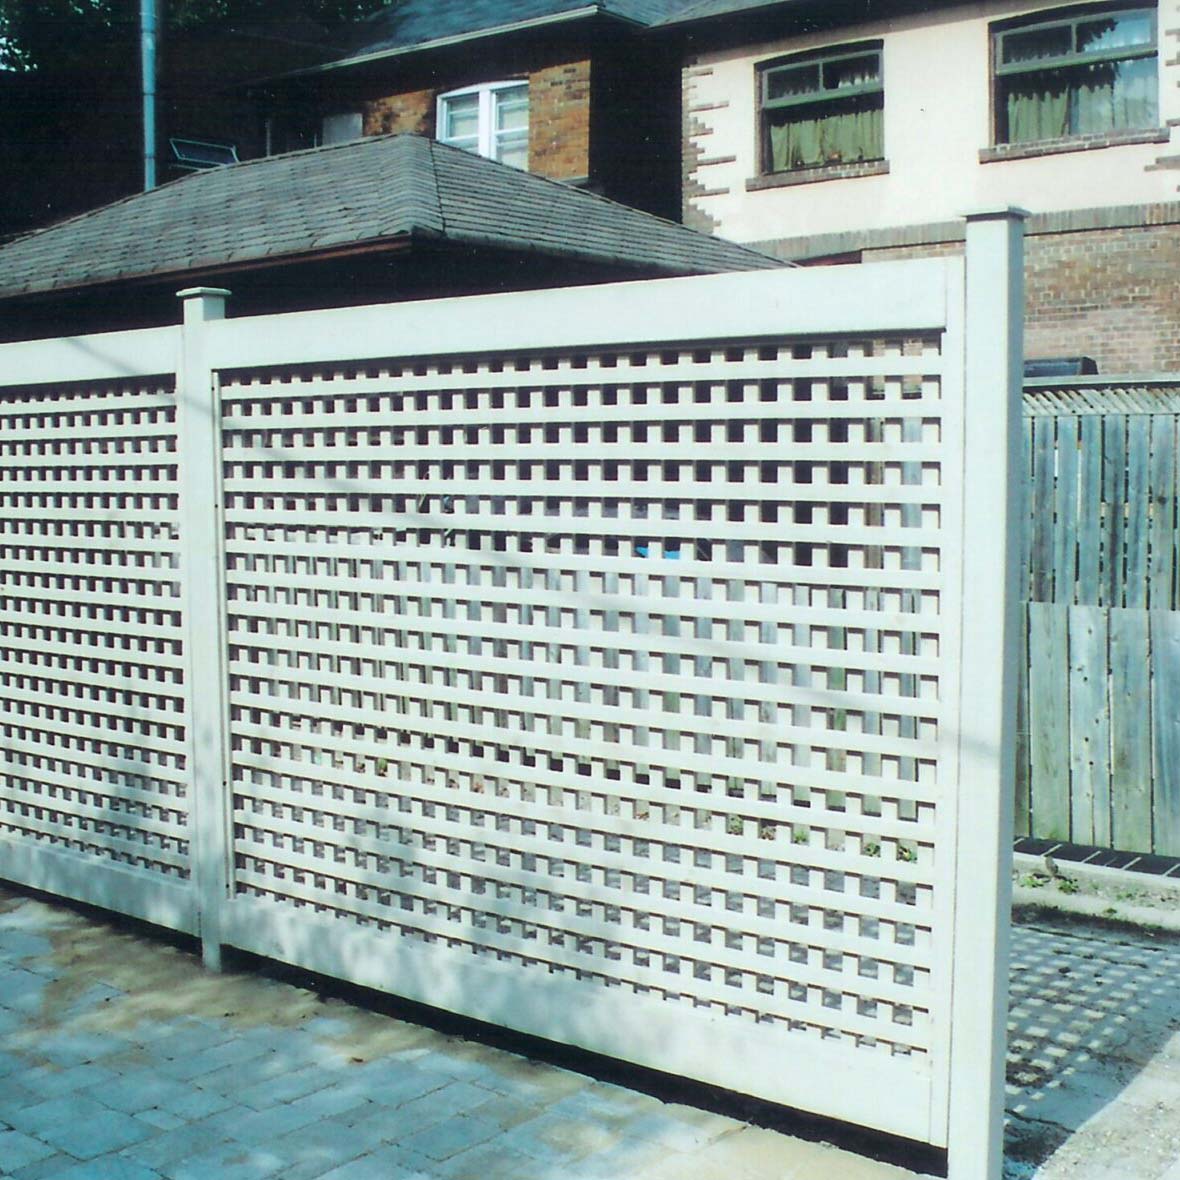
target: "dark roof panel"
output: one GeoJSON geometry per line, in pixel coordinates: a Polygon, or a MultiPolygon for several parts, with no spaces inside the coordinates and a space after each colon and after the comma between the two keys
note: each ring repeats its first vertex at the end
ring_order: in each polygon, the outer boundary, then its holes
{"type": "Polygon", "coordinates": [[[766,9],[786,7],[792,0],[694,0],[672,6],[655,23],[661,27],[673,25],[687,24],[714,18],[766,9]]]}
{"type": "Polygon", "coordinates": [[[522,24],[585,15],[602,14],[644,25],[656,24],[686,6],[691,0],[400,0],[352,27],[348,52],[332,64],[340,64],[356,58],[385,53],[404,52],[440,41],[483,34],[487,35],[522,24]]]}
{"type": "Polygon", "coordinates": [[[278,260],[346,246],[374,244],[415,236],[564,256],[676,275],[771,267],[781,263],[754,250],[705,235],[595,195],[411,135],[392,135],[256,160],[199,173],[31,233],[0,246],[0,299],[107,283],[122,279],[159,277],[253,261],[278,260]]]}

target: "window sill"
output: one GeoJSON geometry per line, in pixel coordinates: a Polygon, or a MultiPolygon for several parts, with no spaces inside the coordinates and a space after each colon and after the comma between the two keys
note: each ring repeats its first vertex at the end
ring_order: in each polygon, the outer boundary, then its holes
{"type": "Polygon", "coordinates": [[[880,175],[889,173],[888,161],[879,160],[841,164],[833,164],[765,174],[747,180],[746,189],[750,191],[815,183],[859,177],[880,175]]]}
{"type": "Polygon", "coordinates": [[[1170,137],[1167,129],[1148,129],[1137,131],[1116,132],[1107,134],[1074,137],[1008,145],[999,145],[983,149],[979,153],[980,163],[989,163],[1007,160],[1037,158],[1050,155],[1086,151],[1118,146],[1168,142],[1170,137]]]}

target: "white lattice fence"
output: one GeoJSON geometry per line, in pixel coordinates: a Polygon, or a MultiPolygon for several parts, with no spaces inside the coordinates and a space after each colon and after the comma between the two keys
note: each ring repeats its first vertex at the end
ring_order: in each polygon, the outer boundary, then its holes
{"type": "Polygon", "coordinates": [[[942,527],[947,474],[939,337],[897,335],[464,358],[240,374],[223,382],[235,887],[241,895],[313,910],[436,949],[520,968],[520,987],[552,978],[659,999],[664,1020],[680,1009],[730,1016],[771,1042],[857,1050],[866,1066],[927,1079],[944,1031],[932,1015],[938,958],[934,864],[938,811],[939,648],[955,624],[943,616],[942,527]]]}
{"type": "Polygon", "coordinates": [[[0,348],[0,387],[23,359],[37,372],[3,402],[4,770],[0,874],[200,931],[209,965],[233,945],[478,1018],[949,1148],[955,1180],[997,1175],[999,1114],[1013,646],[1006,612],[1007,476],[1018,403],[1019,236],[1008,216],[970,227],[967,259],[672,281],[223,321],[223,292],[190,292],[182,332],[0,348]]]}
{"type": "MultiPolygon", "coordinates": [[[[181,554],[176,410],[173,375],[111,378],[111,365],[98,365],[96,379],[0,388],[0,728],[4,778],[0,793],[0,853],[10,876],[171,924],[195,928],[182,897],[191,871],[189,817],[191,795],[180,561],[181,554]]],[[[26,362],[35,377],[35,360],[26,347],[26,362]]]]}

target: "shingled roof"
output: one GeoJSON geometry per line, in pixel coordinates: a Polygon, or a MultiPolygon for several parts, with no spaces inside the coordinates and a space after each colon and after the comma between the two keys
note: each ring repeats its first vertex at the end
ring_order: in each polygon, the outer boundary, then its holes
{"type": "Polygon", "coordinates": [[[798,0],[688,0],[688,2],[669,6],[667,11],[654,23],[660,27],[689,24],[721,17],[755,12],[761,9],[778,9],[787,7],[798,0]]]}
{"type": "Polygon", "coordinates": [[[641,26],[654,25],[687,5],[691,0],[400,0],[352,27],[348,52],[328,66],[346,65],[358,59],[406,52],[477,36],[485,36],[537,24],[599,16],[611,17],[641,26]]]}
{"type": "Polygon", "coordinates": [[[0,300],[138,279],[160,279],[262,262],[307,261],[351,246],[429,240],[571,258],[672,276],[773,267],[782,263],[754,250],[718,239],[591,194],[411,134],[369,138],[205,171],[25,235],[0,246],[0,300]]]}

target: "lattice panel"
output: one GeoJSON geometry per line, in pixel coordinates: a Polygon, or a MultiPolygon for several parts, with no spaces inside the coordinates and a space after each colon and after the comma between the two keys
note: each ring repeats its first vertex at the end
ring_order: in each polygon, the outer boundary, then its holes
{"type": "Polygon", "coordinates": [[[181,607],[175,402],[170,378],[114,384],[7,390],[0,395],[0,717],[4,779],[0,792],[0,836],[171,877],[189,876],[189,785],[181,607]]]}
{"type": "Polygon", "coordinates": [[[601,988],[623,988],[885,1056],[929,1057],[942,1033],[931,1007],[939,967],[934,848],[941,798],[938,746],[943,654],[942,360],[938,335],[388,363],[342,369],[222,374],[235,892],[521,968],[601,988]]]}

